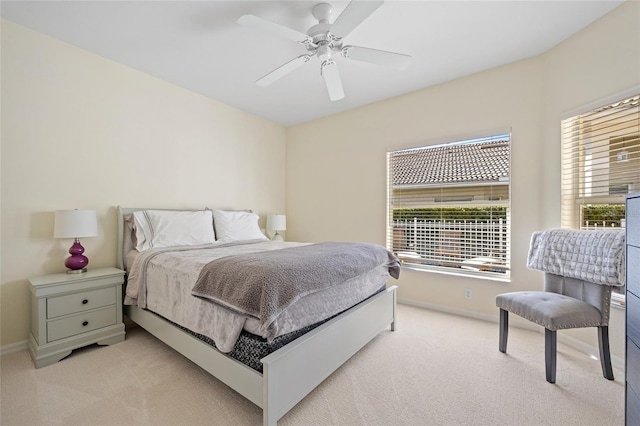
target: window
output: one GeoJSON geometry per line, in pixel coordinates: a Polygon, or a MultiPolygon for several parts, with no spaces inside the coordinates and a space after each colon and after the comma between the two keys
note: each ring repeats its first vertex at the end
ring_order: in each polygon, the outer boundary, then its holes
{"type": "Polygon", "coordinates": [[[403,265],[415,268],[506,279],[509,275],[510,263],[509,201],[510,197],[510,135],[503,134],[490,137],[388,152],[388,192],[387,247],[398,255],[403,265]]]}
{"type": "MultiPolygon", "coordinates": [[[[625,195],[640,191],[640,94],[616,101],[566,119],[561,122],[562,140],[562,208],[561,226],[565,228],[582,229],[596,229],[604,227],[625,227],[625,195]]],[[[616,296],[614,300],[624,301],[623,296],[616,296]]],[[[620,287],[615,287],[616,292],[624,292],[620,287]]]]}
{"type": "Polygon", "coordinates": [[[640,191],[640,94],[566,119],[562,121],[562,226],[566,228],[585,229],[592,229],[600,227],[623,227],[625,215],[624,201],[627,194],[640,191]]]}

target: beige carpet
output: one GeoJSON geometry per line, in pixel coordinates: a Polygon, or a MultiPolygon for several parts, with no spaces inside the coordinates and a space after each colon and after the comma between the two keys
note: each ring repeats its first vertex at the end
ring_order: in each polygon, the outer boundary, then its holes
{"type": "MultiPolygon", "coordinates": [[[[551,385],[544,380],[544,335],[511,327],[507,355],[498,352],[498,325],[399,304],[397,332],[384,331],[281,419],[278,425],[624,425],[624,375],[614,368],[615,382],[602,378],[599,362],[558,342],[557,384],[551,385]]],[[[59,363],[36,370],[27,351],[6,355],[1,358],[0,423],[5,425],[261,425],[261,410],[134,324],[128,328],[126,341],[109,347],[92,346],[78,351],[59,363]]]]}

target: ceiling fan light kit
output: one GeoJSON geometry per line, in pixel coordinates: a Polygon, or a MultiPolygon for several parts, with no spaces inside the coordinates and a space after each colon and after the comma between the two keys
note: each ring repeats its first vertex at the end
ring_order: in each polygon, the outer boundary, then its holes
{"type": "Polygon", "coordinates": [[[385,2],[379,1],[351,1],[336,19],[332,25],[328,22],[334,11],[332,5],[325,3],[316,4],[312,11],[313,16],[318,20],[318,24],[313,25],[305,34],[295,30],[252,15],[244,15],[238,19],[238,23],[242,25],[272,32],[280,36],[300,43],[306,47],[308,53],[297,57],[284,64],[255,81],[259,86],[266,86],[278,80],[308,62],[315,56],[320,60],[320,72],[325,82],[331,102],[344,98],[344,92],[337,64],[332,58],[335,54],[339,54],[346,58],[383,66],[387,66],[400,70],[405,70],[410,64],[412,56],[397,53],[357,46],[343,46],[343,39],[385,2]]]}

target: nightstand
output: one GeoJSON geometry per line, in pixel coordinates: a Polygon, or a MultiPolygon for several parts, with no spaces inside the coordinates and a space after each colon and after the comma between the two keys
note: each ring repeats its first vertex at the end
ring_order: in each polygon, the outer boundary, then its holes
{"type": "Polygon", "coordinates": [[[75,349],[91,344],[108,345],[120,342],[125,339],[125,329],[122,317],[122,288],[125,272],[115,268],[90,269],[82,274],[60,273],[30,278],[31,308],[31,334],[29,344],[30,352],[37,369],[59,361],[70,354],[75,349]]]}

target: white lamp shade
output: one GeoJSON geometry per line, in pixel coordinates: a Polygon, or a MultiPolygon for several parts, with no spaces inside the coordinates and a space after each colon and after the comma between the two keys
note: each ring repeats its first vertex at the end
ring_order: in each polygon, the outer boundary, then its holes
{"type": "Polygon", "coordinates": [[[55,212],[54,238],[70,238],[93,237],[98,235],[97,230],[97,223],[96,212],[93,210],[59,210],[55,212]]]}
{"type": "Polygon", "coordinates": [[[282,231],[286,230],[286,215],[278,214],[271,214],[273,215],[268,215],[266,229],[270,231],[282,231]]]}

